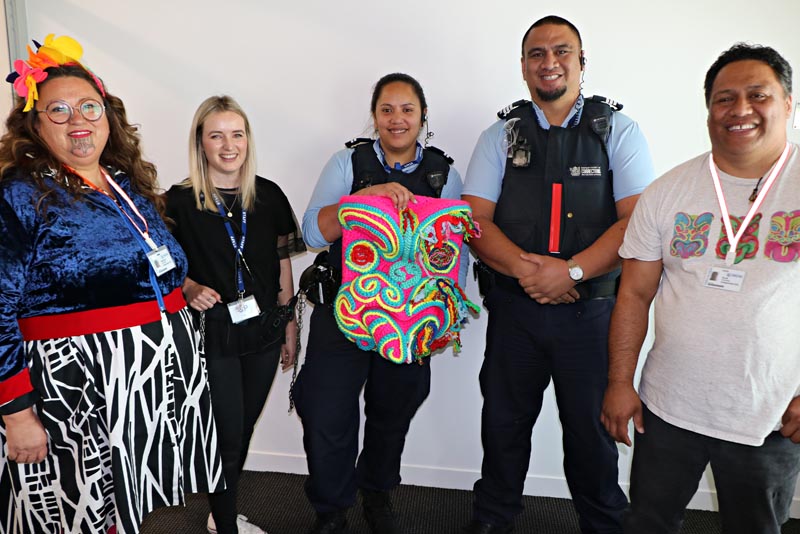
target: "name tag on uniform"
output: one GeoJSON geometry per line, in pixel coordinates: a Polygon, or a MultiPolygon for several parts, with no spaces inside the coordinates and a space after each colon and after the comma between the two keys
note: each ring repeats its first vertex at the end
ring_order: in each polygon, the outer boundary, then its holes
{"type": "Polygon", "coordinates": [[[227,305],[231,318],[232,322],[236,324],[259,315],[261,311],[253,295],[251,295],[245,298],[237,300],[228,304],[227,305]]]}
{"type": "Polygon", "coordinates": [[[157,276],[159,276],[177,267],[168,249],[164,244],[156,249],[147,253],[147,257],[157,276]]]}
{"type": "Polygon", "coordinates": [[[707,273],[703,286],[728,291],[739,292],[741,290],[746,273],[743,271],[719,267],[710,267],[707,273]]]}

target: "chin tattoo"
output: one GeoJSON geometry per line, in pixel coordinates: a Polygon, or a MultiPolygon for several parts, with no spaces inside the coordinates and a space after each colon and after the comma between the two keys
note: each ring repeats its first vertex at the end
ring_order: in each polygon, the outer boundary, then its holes
{"type": "Polygon", "coordinates": [[[72,146],[73,152],[78,152],[82,155],[86,155],[91,150],[95,148],[94,143],[88,138],[82,138],[80,139],[72,139],[72,146]]]}

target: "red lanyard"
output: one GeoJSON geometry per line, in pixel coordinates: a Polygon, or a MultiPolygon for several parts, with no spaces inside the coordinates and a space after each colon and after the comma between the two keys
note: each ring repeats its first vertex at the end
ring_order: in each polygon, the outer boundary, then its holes
{"type": "MultiPolygon", "coordinates": [[[[124,190],[112,179],[105,169],[101,165],[100,170],[108,183],[120,197],[124,200],[139,219],[144,227],[144,231],[128,213],[127,211],[120,208],[120,211],[126,216],[133,226],[140,234],[150,248],[155,251],[158,248],[149,235],[149,229],[147,221],[124,190]]],[[[67,165],[63,165],[68,171],[81,179],[86,185],[108,197],[117,204],[116,200],[104,190],[98,187],[93,183],[85,178],[74,169],[67,165]]]]}
{"type": "Polygon", "coordinates": [[[735,235],[733,232],[729,213],[720,182],[716,166],[714,162],[713,153],[709,156],[709,166],[715,190],[718,200],[721,212],[722,221],[729,241],[730,247],[725,260],[727,265],[733,265],[737,254],[736,250],[739,241],[744,234],[748,225],[763,202],[769,190],[782,170],[787,159],[788,154],[790,150],[790,144],[788,142],[786,146],[765,183],[764,187],[759,193],[735,235]]]}

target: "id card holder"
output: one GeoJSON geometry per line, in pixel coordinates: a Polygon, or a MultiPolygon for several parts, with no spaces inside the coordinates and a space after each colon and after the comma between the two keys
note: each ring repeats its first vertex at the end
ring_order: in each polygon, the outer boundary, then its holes
{"type": "Polygon", "coordinates": [[[728,291],[737,292],[741,291],[746,272],[738,270],[712,266],[708,270],[703,285],[706,287],[728,291]]]}
{"type": "Polygon", "coordinates": [[[176,265],[168,249],[164,244],[156,249],[147,253],[147,257],[157,276],[159,276],[176,268],[176,265]]]}
{"type": "Polygon", "coordinates": [[[232,322],[236,324],[257,316],[261,313],[261,311],[253,295],[249,296],[227,304],[228,309],[232,322]]]}

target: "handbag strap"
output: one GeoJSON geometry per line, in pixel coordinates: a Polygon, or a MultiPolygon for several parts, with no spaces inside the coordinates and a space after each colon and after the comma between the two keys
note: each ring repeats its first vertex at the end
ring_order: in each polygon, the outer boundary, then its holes
{"type": "Polygon", "coordinates": [[[200,338],[199,340],[198,351],[200,355],[205,355],[205,344],[206,324],[206,320],[205,311],[201,311],[199,319],[199,334],[200,338]]]}
{"type": "Polygon", "coordinates": [[[295,303],[296,305],[295,316],[297,321],[298,329],[296,340],[296,350],[291,381],[289,389],[289,406],[288,413],[291,414],[294,409],[294,388],[298,372],[301,348],[301,337],[304,313],[306,308],[306,297],[305,293],[302,289],[290,300],[290,304],[295,303]]]}

